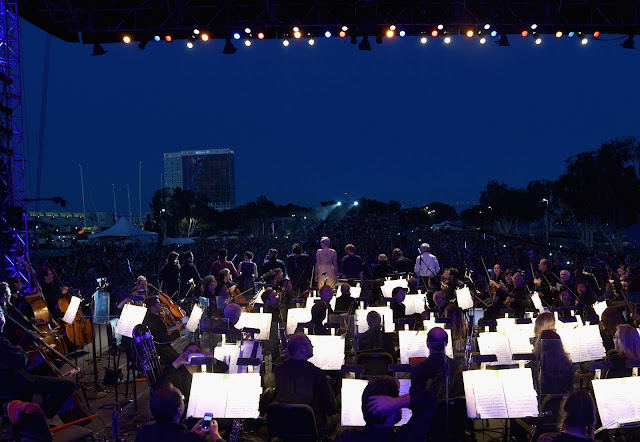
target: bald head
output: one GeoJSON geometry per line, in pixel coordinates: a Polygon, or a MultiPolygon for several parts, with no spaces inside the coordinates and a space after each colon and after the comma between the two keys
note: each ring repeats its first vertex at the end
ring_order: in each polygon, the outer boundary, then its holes
{"type": "Polygon", "coordinates": [[[290,337],[288,344],[288,348],[291,359],[298,360],[307,360],[313,356],[313,347],[310,340],[306,334],[300,333],[296,333],[290,337]]]}
{"type": "Polygon", "coordinates": [[[434,327],[427,333],[427,346],[431,353],[444,353],[444,351],[448,342],[448,336],[445,330],[439,327],[434,327]]]}
{"type": "Polygon", "coordinates": [[[420,249],[422,253],[429,252],[430,250],[430,245],[427,243],[423,243],[420,245],[420,249]]]}

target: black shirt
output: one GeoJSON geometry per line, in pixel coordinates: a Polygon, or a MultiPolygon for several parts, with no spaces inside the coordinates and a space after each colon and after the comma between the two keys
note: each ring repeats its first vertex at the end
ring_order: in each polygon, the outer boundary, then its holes
{"type": "Polygon", "coordinates": [[[175,264],[171,262],[172,263],[165,263],[162,268],[159,274],[159,278],[162,283],[162,290],[171,297],[179,290],[179,286],[180,270],[175,264]]]}
{"type": "Polygon", "coordinates": [[[199,290],[201,283],[201,279],[198,271],[195,265],[191,262],[187,262],[181,267],[179,272],[182,283],[182,290],[184,294],[190,289],[189,280],[193,279],[193,281],[196,286],[195,290],[199,290]]]}
{"type": "Polygon", "coordinates": [[[402,273],[406,273],[413,272],[414,268],[414,263],[404,256],[401,256],[395,263],[394,270],[395,272],[402,273]]]}
{"type": "Polygon", "coordinates": [[[349,279],[360,279],[360,274],[363,270],[363,265],[362,258],[357,255],[352,255],[347,254],[343,258],[341,262],[341,271],[344,278],[349,279]]]}
{"type": "Polygon", "coordinates": [[[387,262],[382,262],[384,263],[379,263],[374,265],[372,271],[372,279],[382,279],[388,275],[393,274],[393,269],[391,265],[387,262]]]}
{"type": "Polygon", "coordinates": [[[349,293],[346,295],[342,295],[336,298],[335,311],[337,313],[345,313],[347,312],[352,313],[353,306],[356,298],[352,298],[349,293]]]}
{"type": "Polygon", "coordinates": [[[311,273],[310,272],[310,257],[306,254],[292,254],[287,257],[287,272],[294,288],[297,288],[310,280],[311,273]]]}
{"type": "Polygon", "coordinates": [[[165,365],[173,363],[178,356],[179,356],[177,352],[171,345],[172,342],[180,337],[180,331],[177,329],[169,333],[166,325],[162,317],[147,312],[143,322],[144,325],[148,326],[154,341],[157,353],[160,358],[161,363],[165,365]]]}
{"type": "Polygon", "coordinates": [[[283,261],[278,259],[268,259],[262,264],[261,273],[263,275],[272,270],[275,270],[276,268],[280,268],[286,276],[286,270],[285,265],[283,261]]]}

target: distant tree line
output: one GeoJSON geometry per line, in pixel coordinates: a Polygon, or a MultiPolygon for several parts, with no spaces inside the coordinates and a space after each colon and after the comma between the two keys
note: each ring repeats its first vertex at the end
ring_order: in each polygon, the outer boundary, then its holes
{"type": "MultiPolygon", "coordinates": [[[[578,154],[567,159],[565,172],[556,181],[534,180],[520,189],[492,179],[480,193],[479,204],[464,210],[459,215],[452,205],[436,201],[421,207],[402,208],[400,202],[392,200],[387,203],[367,198],[358,199],[360,205],[330,212],[335,216],[349,212],[350,216],[367,216],[373,214],[393,214],[398,216],[401,228],[426,227],[446,221],[492,230],[504,234],[522,234],[543,230],[553,230],[561,225],[575,230],[586,246],[593,240],[593,233],[597,232],[616,248],[620,247],[622,239],[621,229],[637,222],[640,211],[640,144],[635,137],[623,137],[603,143],[599,149],[578,154]],[[521,231],[524,225],[530,232],[521,231]]],[[[203,195],[178,188],[157,190],[150,205],[153,218],[146,227],[168,237],[213,235],[223,231],[258,236],[266,234],[275,218],[294,217],[293,227],[302,229],[327,218],[318,218],[318,209],[291,204],[279,205],[260,195],[256,201],[227,210],[215,211],[203,195]]],[[[332,201],[322,201],[321,206],[336,204],[332,201]]]]}

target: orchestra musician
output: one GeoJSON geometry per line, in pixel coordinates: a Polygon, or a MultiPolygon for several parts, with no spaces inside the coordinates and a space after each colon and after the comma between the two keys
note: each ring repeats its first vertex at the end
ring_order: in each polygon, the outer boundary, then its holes
{"type": "Polygon", "coordinates": [[[182,255],[183,263],[179,271],[180,275],[180,279],[182,283],[182,295],[186,295],[190,288],[189,281],[192,281],[195,286],[196,295],[198,295],[199,286],[201,285],[201,278],[197,269],[197,268],[193,262],[194,258],[192,251],[185,251],[182,255]]]}
{"type": "Polygon", "coordinates": [[[162,316],[163,308],[162,304],[157,296],[149,296],[144,301],[144,305],[148,308],[145,317],[142,323],[148,326],[154,341],[157,353],[160,359],[160,363],[164,366],[171,365],[179,355],[176,350],[172,347],[172,342],[180,337],[180,331],[184,325],[181,321],[176,324],[176,329],[170,332],[168,331],[167,326],[162,316]]]}
{"type": "Polygon", "coordinates": [[[159,272],[160,286],[160,290],[171,298],[178,294],[180,289],[180,275],[179,254],[172,250],[168,255],[165,263],[159,272]]]}
{"type": "Polygon", "coordinates": [[[426,286],[426,279],[438,275],[440,271],[438,260],[434,255],[430,254],[430,245],[426,243],[420,244],[420,250],[421,254],[416,258],[416,262],[414,268],[414,272],[419,279],[423,281],[422,285],[426,286]]]}
{"type": "Polygon", "coordinates": [[[493,271],[491,276],[491,280],[499,284],[501,283],[506,285],[505,282],[506,282],[501,265],[499,264],[495,264],[493,268],[493,271]]]}
{"type": "Polygon", "coordinates": [[[7,279],[11,295],[9,303],[34,324],[39,325],[46,325],[47,323],[46,319],[35,317],[33,309],[25,297],[25,293],[23,291],[23,283],[19,277],[14,276],[7,279]]]}
{"type": "Polygon", "coordinates": [[[351,297],[350,289],[350,285],[347,283],[342,283],[340,286],[341,295],[336,298],[335,309],[335,313],[353,313],[355,299],[351,297]]]}
{"type": "Polygon", "coordinates": [[[276,292],[272,288],[268,288],[263,291],[261,298],[264,305],[264,313],[272,313],[272,321],[278,323],[282,322],[280,314],[280,301],[276,292]]]}
{"type": "Polygon", "coordinates": [[[292,254],[287,257],[287,262],[286,266],[289,277],[292,283],[293,289],[296,293],[301,293],[309,288],[311,276],[311,260],[308,254],[303,253],[302,247],[298,242],[292,245],[292,254]]]}
{"type": "Polygon", "coordinates": [[[377,258],[378,263],[373,266],[371,278],[375,280],[378,279],[383,279],[387,276],[393,274],[393,268],[388,261],[388,257],[384,254],[379,254],[377,258]]]}
{"type": "Polygon", "coordinates": [[[278,250],[272,247],[269,251],[267,259],[263,263],[261,267],[261,272],[263,276],[268,272],[274,270],[278,268],[284,272],[285,268],[285,263],[281,260],[277,259],[278,250]]]}
{"type": "Polygon", "coordinates": [[[352,244],[347,244],[345,247],[345,255],[342,259],[340,269],[344,279],[357,279],[364,280],[363,267],[363,262],[360,256],[355,254],[355,246],[352,244]]]}
{"type": "MultiPolygon", "coordinates": [[[[52,419],[63,404],[76,388],[76,383],[71,379],[59,377],[34,375],[27,372],[26,368],[29,361],[28,355],[18,346],[14,346],[7,338],[4,333],[6,321],[4,309],[0,308],[0,390],[6,396],[15,395],[15,399],[27,401],[32,401],[32,395],[38,393],[42,398],[41,407],[47,418],[52,419]]],[[[9,300],[10,294],[8,284],[0,282],[0,303],[4,305],[9,300]]]]}
{"type": "Polygon", "coordinates": [[[62,316],[62,314],[58,306],[58,299],[67,293],[69,287],[58,285],[55,280],[55,276],[53,272],[50,268],[46,267],[40,270],[40,284],[44,298],[50,313],[54,318],[58,318],[62,316]]]}
{"type": "Polygon", "coordinates": [[[548,305],[552,305],[558,293],[557,289],[552,285],[553,275],[550,268],[550,261],[544,257],[538,264],[538,271],[534,280],[535,289],[542,294],[542,297],[548,305]]]}
{"type": "Polygon", "coordinates": [[[227,249],[221,248],[218,253],[218,260],[214,261],[211,269],[210,274],[215,275],[219,275],[220,271],[226,268],[233,277],[237,277],[238,275],[237,271],[234,264],[230,261],[226,261],[227,255],[227,249]]]}
{"type": "Polygon", "coordinates": [[[143,301],[150,293],[147,278],[143,275],[139,275],[136,280],[136,283],[133,290],[131,291],[131,295],[136,298],[134,299],[124,295],[117,306],[118,310],[122,310],[126,304],[131,303],[139,306],[143,305],[143,301]],[[144,298],[140,301],[139,298],[144,298]]]}
{"type": "Polygon", "coordinates": [[[510,308],[514,309],[518,318],[523,318],[526,309],[533,307],[533,303],[528,288],[525,284],[524,276],[518,272],[513,275],[513,288],[509,295],[508,301],[510,308]]]}
{"type": "Polygon", "coordinates": [[[393,268],[394,272],[400,273],[404,273],[408,274],[408,273],[413,271],[413,267],[412,263],[409,259],[404,256],[402,250],[396,247],[392,252],[392,258],[394,262],[393,268]]]}

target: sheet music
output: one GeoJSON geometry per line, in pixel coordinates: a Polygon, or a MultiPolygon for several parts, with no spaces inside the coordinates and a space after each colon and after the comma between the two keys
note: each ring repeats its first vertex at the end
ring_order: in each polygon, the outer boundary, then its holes
{"type": "Polygon", "coordinates": [[[286,331],[288,335],[294,334],[297,327],[299,323],[307,323],[311,321],[311,313],[310,309],[302,308],[293,308],[288,310],[287,315],[287,320],[286,331]]]}
{"type": "Polygon", "coordinates": [[[535,308],[538,309],[539,313],[544,313],[544,307],[543,307],[539,292],[536,292],[531,295],[531,298],[533,302],[535,308]]]}
{"type": "Polygon", "coordinates": [[[515,319],[515,318],[511,317],[513,318],[500,318],[496,319],[497,325],[496,330],[499,332],[507,332],[512,330],[516,328],[515,319]]]}
{"type": "Polygon", "coordinates": [[[235,327],[238,329],[249,328],[254,328],[260,330],[259,334],[255,336],[255,340],[266,340],[270,339],[270,334],[272,319],[272,313],[254,313],[242,312],[238,322],[235,327]]]}
{"type": "Polygon", "coordinates": [[[385,333],[391,333],[395,331],[395,324],[393,321],[393,312],[390,307],[369,307],[366,309],[360,309],[356,310],[356,318],[358,330],[358,333],[362,333],[366,332],[369,328],[366,317],[369,312],[373,310],[378,312],[381,316],[383,321],[384,329],[385,333]]]}
{"type": "MultiPolygon", "coordinates": [[[[507,337],[509,341],[509,344],[511,355],[521,353],[533,353],[533,345],[531,344],[530,335],[516,330],[512,330],[512,331],[508,333],[507,337]]],[[[512,363],[518,363],[518,361],[513,361],[512,359],[512,363]]]]}
{"type": "Polygon", "coordinates": [[[350,287],[350,296],[353,298],[357,298],[361,296],[361,287],[357,286],[359,287],[350,287]]]}
{"type": "Polygon", "coordinates": [[[340,370],[345,361],[345,338],[338,336],[320,336],[310,335],[308,336],[313,346],[313,356],[308,360],[317,367],[323,370],[340,370]]]}
{"type": "Polygon", "coordinates": [[[408,293],[408,281],[405,279],[399,279],[397,280],[389,280],[385,281],[381,287],[382,292],[384,297],[392,297],[392,292],[395,287],[403,287],[408,293]]]}
{"type": "MultiPolygon", "coordinates": [[[[322,299],[319,297],[315,297],[309,296],[306,300],[305,308],[309,309],[310,310],[316,302],[316,301],[320,301],[322,299]]],[[[335,310],[336,300],[336,296],[335,297],[334,295],[329,303],[332,309],[335,310]]]]}
{"type": "MultiPolygon", "coordinates": [[[[368,384],[368,380],[346,378],[342,380],[341,399],[341,426],[365,426],[366,424],[363,417],[361,405],[362,403],[362,397],[364,390],[368,384]]],[[[400,387],[399,396],[409,393],[411,383],[411,379],[399,379],[400,387]]],[[[407,408],[402,408],[402,418],[395,426],[400,426],[406,424],[412,416],[412,412],[407,408]]]]}
{"type": "Polygon", "coordinates": [[[193,307],[191,315],[185,327],[188,330],[192,333],[196,333],[195,332],[199,324],[199,322],[202,316],[203,312],[202,308],[197,304],[193,307]]]}
{"type": "Polygon", "coordinates": [[[640,377],[627,377],[623,378],[592,380],[592,384],[595,398],[602,425],[608,428],[618,428],[621,421],[640,421],[640,377]]]}
{"type": "Polygon", "coordinates": [[[76,317],[80,303],[80,297],[72,296],[68,307],[62,320],[68,324],[73,324],[76,317]]]}
{"type": "MultiPolygon", "coordinates": [[[[399,336],[400,358],[401,364],[409,364],[409,359],[412,357],[428,357],[430,353],[427,347],[426,342],[428,330],[412,331],[406,331],[402,330],[398,332],[399,336]]],[[[447,329],[448,341],[445,352],[447,356],[453,358],[453,351],[451,335],[451,330],[447,329]]]]}
{"type": "Polygon", "coordinates": [[[605,301],[600,301],[602,302],[595,302],[597,303],[593,304],[593,308],[597,315],[601,318],[602,314],[607,307],[607,305],[605,301]]]}
{"type": "Polygon", "coordinates": [[[497,361],[489,364],[491,365],[508,365],[512,364],[512,356],[509,344],[509,340],[505,333],[501,332],[482,332],[477,339],[478,345],[481,355],[489,355],[493,354],[497,357],[497,361]]]}
{"type": "Polygon", "coordinates": [[[187,416],[199,418],[203,417],[205,413],[212,413],[214,418],[256,418],[259,414],[258,408],[261,391],[259,373],[237,374],[195,373],[192,380],[189,403],[187,409],[187,416]]]}
{"type": "Polygon", "coordinates": [[[569,355],[572,362],[584,362],[603,359],[606,355],[598,325],[592,325],[588,326],[583,326],[575,328],[564,328],[557,330],[558,335],[560,336],[565,350],[569,355]]]}
{"type": "Polygon", "coordinates": [[[460,289],[456,289],[456,296],[458,305],[461,309],[466,310],[474,307],[474,302],[469,288],[466,286],[460,289]]]}
{"type": "Polygon", "coordinates": [[[416,313],[421,313],[425,311],[425,295],[415,294],[407,294],[404,301],[405,309],[405,315],[412,315],[416,313]]]}
{"type": "Polygon", "coordinates": [[[530,368],[522,369],[486,370],[463,371],[463,377],[467,407],[468,417],[485,419],[498,418],[518,418],[538,415],[537,396],[533,384],[532,372],[530,368]]]}
{"type": "Polygon", "coordinates": [[[117,324],[115,332],[126,337],[132,338],[132,331],[135,326],[142,323],[146,315],[147,308],[142,306],[138,306],[131,304],[126,304],[123,309],[117,324]]]}
{"type": "Polygon", "coordinates": [[[256,356],[258,359],[262,361],[262,349],[260,343],[257,341],[240,341],[240,345],[236,344],[227,344],[220,346],[214,348],[214,358],[225,362],[229,367],[229,374],[243,373],[247,373],[248,369],[247,366],[238,366],[237,363],[239,358],[250,358],[252,353],[254,342],[258,342],[258,350],[256,356]]]}

